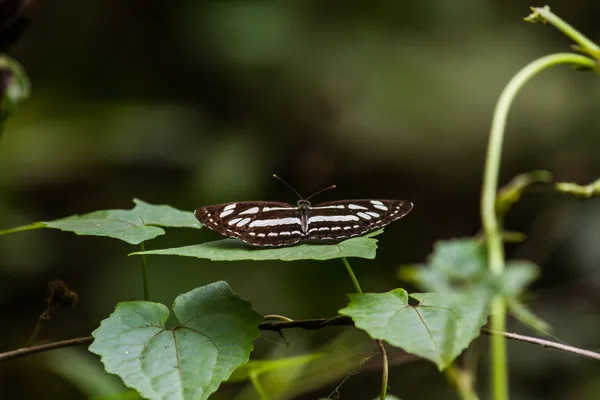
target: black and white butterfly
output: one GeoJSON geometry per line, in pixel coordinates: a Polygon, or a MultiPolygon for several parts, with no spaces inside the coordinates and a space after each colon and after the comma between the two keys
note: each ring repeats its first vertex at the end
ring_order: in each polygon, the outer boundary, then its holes
{"type": "Polygon", "coordinates": [[[336,241],[362,235],[368,232],[382,227],[404,216],[411,211],[413,203],[403,200],[345,200],[321,203],[312,206],[308,199],[301,199],[296,206],[287,203],[263,201],[235,202],[202,207],[195,210],[195,216],[202,224],[224,236],[239,239],[256,247],[277,247],[293,245],[303,241],[336,241]]]}

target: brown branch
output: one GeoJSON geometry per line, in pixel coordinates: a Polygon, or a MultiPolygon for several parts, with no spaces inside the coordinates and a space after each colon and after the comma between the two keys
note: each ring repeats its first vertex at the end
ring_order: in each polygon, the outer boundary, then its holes
{"type": "Polygon", "coordinates": [[[88,335],[87,337],[83,337],[54,342],[41,345],[26,347],[4,353],[0,353],[0,361],[5,361],[11,359],[22,357],[38,353],[61,348],[74,346],[87,344],[91,344],[94,338],[88,335]]]}
{"type": "MultiPolygon", "coordinates": [[[[265,321],[259,325],[259,330],[278,332],[285,329],[297,328],[311,330],[316,330],[331,326],[349,326],[353,325],[351,318],[344,316],[337,316],[332,318],[326,319],[293,320],[275,321],[265,321]]],[[[485,328],[481,328],[481,333],[488,335],[501,335],[509,339],[539,345],[546,348],[550,348],[563,351],[598,360],[600,360],[600,353],[595,352],[559,343],[537,338],[506,332],[495,332],[485,328]]],[[[90,336],[49,343],[41,345],[22,348],[4,353],[0,353],[0,362],[51,350],[79,345],[90,344],[94,339],[90,336]]]]}

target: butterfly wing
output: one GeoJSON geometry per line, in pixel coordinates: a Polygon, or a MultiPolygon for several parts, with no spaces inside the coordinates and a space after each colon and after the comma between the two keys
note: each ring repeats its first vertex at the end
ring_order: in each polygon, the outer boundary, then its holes
{"type": "Polygon", "coordinates": [[[321,203],[311,207],[311,215],[308,219],[307,240],[329,240],[344,239],[361,235],[387,225],[396,220],[401,218],[411,211],[413,203],[403,200],[346,200],[321,203]]]}
{"type": "Polygon", "coordinates": [[[206,206],[197,209],[194,214],[203,225],[226,237],[238,239],[255,246],[262,247],[276,247],[293,245],[303,239],[302,224],[298,208],[288,203],[260,201],[238,202],[206,206]]]}

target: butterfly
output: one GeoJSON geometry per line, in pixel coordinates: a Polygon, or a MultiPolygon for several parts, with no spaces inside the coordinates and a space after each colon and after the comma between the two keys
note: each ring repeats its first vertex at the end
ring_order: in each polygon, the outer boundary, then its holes
{"type": "Polygon", "coordinates": [[[210,205],[196,209],[194,213],[197,219],[205,226],[226,237],[239,239],[255,247],[276,247],[289,246],[305,241],[333,242],[359,236],[387,225],[403,217],[411,211],[413,205],[410,201],[369,199],[355,200],[344,200],[320,203],[313,206],[308,200],[312,195],[305,199],[299,200],[296,206],[288,203],[268,201],[249,201],[210,205]]]}

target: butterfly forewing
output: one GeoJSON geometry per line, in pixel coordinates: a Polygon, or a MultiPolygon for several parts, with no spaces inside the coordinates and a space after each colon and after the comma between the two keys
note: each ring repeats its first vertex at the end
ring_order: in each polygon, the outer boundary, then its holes
{"type": "Polygon", "coordinates": [[[308,219],[307,240],[330,240],[343,239],[362,235],[368,232],[382,227],[406,215],[413,207],[412,202],[401,200],[366,200],[348,200],[319,203],[312,207],[308,219]]]}
{"type": "Polygon", "coordinates": [[[260,246],[285,246],[294,244],[303,239],[301,219],[297,207],[288,203],[260,201],[240,202],[215,205],[198,208],[195,212],[196,218],[204,225],[222,235],[232,238],[236,238],[253,245],[260,246]]]}

